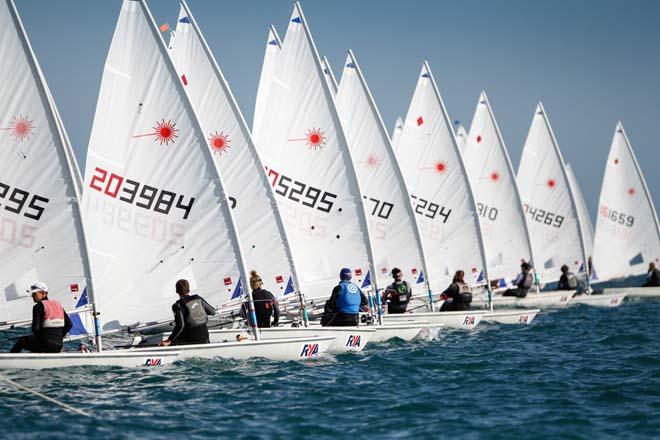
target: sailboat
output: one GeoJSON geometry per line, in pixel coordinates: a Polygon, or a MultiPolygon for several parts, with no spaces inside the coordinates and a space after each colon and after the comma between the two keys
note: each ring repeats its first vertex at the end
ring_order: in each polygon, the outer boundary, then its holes
{"type": "Polygon", "coordinates": [[[465,152],[465,148],[468,138],[468,134],[466,130],[463,125],[459,124],[456,131],[456,138],[458,147],[460,152],[463,153],[465,152]]]}
{"type": "MultiPolygon", "coordinates": [[[[450,284],[456,270],[464,270],[467,284],[476,284],[479,276],[484,267],[478,219],[469,183],[457,145],[453,128],[427,62],[424,61],[396,150],[398,161],[406,182],[420,229],[427,269],[424,276],[429,288],[431,310],[435,309],[434,305],[435,297],[450,284]]],[[[482,318],[486,311],[470,311],[466,312],[417,313],[386,316],[387,320],[424,319],[432,323],[442,322],[451,327],[473,328],[482,318]]]]}
{"type": "MultiPolygon", "coordinates": [[[[518,274],[521,261],[533,261],[531,244],[513,168],[503,138],[486,94],[483,90],[478,100],[469,135],[466,139],[462,154],[465,165],[475,197],[482,233],[488,279],[494,282],[497,287],[503,287],[518,274]]],[[[507,318],[507,323],[531,323],[539,309],[522,312],[513,310],[508,311],[498,310],[497,312],[507,318]]],[[[488,295],[480,301],[473,299],[473,306],[483,301],[492,310],[493,304],[492,295],[488,295]]]]}
{"type": "MultiPolygon", "coordinates": [[[[92,285],[84,230],[79,207],[81,182],[74,155],[55,105],[16,8],[12,0],[1,0],[0,5],[0,48],[6,62],[0,66],[0,77],[4,86],[0,92],[1,114],[0,146],[5,155],[0,165],[0,237],[0,256],[3,268],[1,276],[3,292],[0,311],[5,322],[13,320],[21,322],[32,315],[32,300],[27,292],[29,286],[37,281],[46,281],[49,286],[49,298],[56,300],[67,310],[72,310],[83,297],[89,297],[92,305],[96,294],[92,285]]],[[[177,358],[178,352],[173,351],[169,354],[101,352],[88,353],[0,353],[0,369],[19,368],[33,369],[88,365],[108,365],[130,367],[169,364],[177,358]]]]}
{"type": "MultiPolygon", "coordinates": [[[[178,74],[145,1],[124,0],[105,65],[88,151],[83,204],[88,236],[92,273],[97,291],[105,292],[97,306],[102,309],[100,328],[105,332],[171,319],[171,305],[176,298],[174,283],[179,279],[188,279],[192,290],[220,309],[233,304],[244,294],[252,304],[251,291],[244,288],[248,280],[244,254],[231,209],[232,204],[209,145],[209,134],[223,127],[203,128],[186,91],[187,78],[178,74]]],[[[307,359],[325,351],[333,339],[312,337],[259,341],[259,333],[255,331],[255,340],[237,342],[161,347],[161,351],[178,350],[182,357],[228,357],[237,358],[262,357],[277,360],[307,359]]]]}
{"type": "MultiPolygon", "coordinates": [[[[275,61],[270,77],[262,75],[261,80],[269,83],[268,88],[260,85],[257,100],[263,104],[263,116],[253,132],[261,157],[284,219],[285,227],[295,261],[300,288],[308,302],[322,307],[338,280],[339,272],[342,267],[352,268],[354,281],[364,289],[372,288],[374,278],[372,265],[373,255],[362,197],[344,131],[335,106],[334,99],[301,7],[296,2],[279,55],[274,58],[272,51],[275,46],[267,47],[265,60],[275,61]]],[[[339,345],[355,350],[362,350],[375,330],[366,326],[353,327],[324,327],[313,331],[333,334],[340,332],[346,336],[339,345]],[[359,344],[350,343],[358,340],[359,344]]],[[[302,328],[286,330],[290,332],[305,332],[302,328]]]]}
{"type": "Polygon", "coordinates": [[[618,281],[618,284],[629,285],[623,288],[607,288],[604,293],[617,292],[624,292],[631,296],[642,296],[655,297],[660,296],[660,287],[631,287],[626,279],[630,277],[639,277],[645,273],[650,262],[655,262],[660,267],[660,230],[657,214],[645,179],[622,123],[618,121],[614,134],[605,169],[598,207],[593,254],[593,270],[598,282],[618,281]]]}
{"type": "MultiPolygon", "coordinates": [[[[348,140],[364,199],[368,202],[368,212],[375,263],[375,277],[379,286],[384,287],[392,282],[391,272],[394,267],[399,268],[413,291],[420,289],[426,295],[428,288],[422,275],[427,272],[422,241],[408,191],[385,127],[355,55],[349,50],[336,96],[337,106],[348,140]]],[[[400,324],[395,331],[391,326],[377,328],[377,335],[384,333],[386,329],[393,334],[406,332],[419,333],[424,327],[412,324],[400,324]]]]}
{"type": "MultiPolygon", "coordinates": [[[[585,247],[588,260],[592,259],[593,255],[594,229],[585,200],[574,172],[570,164],[566,162],[566,171],[571,188],[575,197],[580,218],[580,223],[585,243],[585,247]]],[[[594,280],[593,274],[591,274],[591,280],[594,280]]]]}
{"type": "Polygon", "coordinates": [[[404,124],[403,120],[401,116],[397,116],[394,127],[392,131],[391,138],[391,144],[395,153],[397,148],[398,142],[403,131],[403,124],[404,124]]]}

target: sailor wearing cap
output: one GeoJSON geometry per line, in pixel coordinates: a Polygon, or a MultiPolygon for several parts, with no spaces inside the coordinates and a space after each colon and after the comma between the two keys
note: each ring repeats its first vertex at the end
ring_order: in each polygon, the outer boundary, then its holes
{"type": "Polygon", "coordinates": [[[59,301],[48,299],[48,287],[43,282],[37,282],[32,284],[29,290],[35,303],[33,307],[32,335],[19,338],[11,350],[12,353],[18,353],[24,350],[43,353],[57,353],[62,350],[64,336],[69,332],[72,327],[72,323],[59,301]]]}
{"type": "Polygon", "coordinates": [[[324,326],[357,326],[359,321],[359,310],[368,311],[368,300],[357,285],[351,282],[352,276],[351,270],[347,268],[343,268],[340,272],[340,281],[338,285],[334,287],[330,298],[326,303],[323,317],[321,323],[324,326]]]}

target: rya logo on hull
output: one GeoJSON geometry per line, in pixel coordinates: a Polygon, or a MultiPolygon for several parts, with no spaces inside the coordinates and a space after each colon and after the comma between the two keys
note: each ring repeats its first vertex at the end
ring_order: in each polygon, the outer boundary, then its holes
{"type": "Polygon", "coordinates": [[[158,366],[162,365],[162,359],[160,358],[147,358],[145,361],[144,366],[158,366]]]}
{"type": "Polygon", "coordinates": [[[349,335],[348,339],[347,340],[346,347],[352,347],[357,348],[361,347],[361,336],[359,335],[349,335]]]}
{"type": "Polygon", "coordinates": [[[463,322],[463,326],[473,326],[475,323],[475,316],[467,315],[464,320],[463,322]]]}
{"type": "Polygon", "coordinates": [[[319,345],[317,344],[304,344],[299,357],[304,358],[310,358],[316,356],[319,352],[319,345]]]}

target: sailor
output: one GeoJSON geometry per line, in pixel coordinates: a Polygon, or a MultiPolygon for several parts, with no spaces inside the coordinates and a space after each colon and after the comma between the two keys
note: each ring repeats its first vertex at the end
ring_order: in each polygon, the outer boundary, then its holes
{"type": "Polygon", "coordinates": [[[262,288],[263,284],[261,277],[253,270],[250,274],[250,285],[252,289],[252,294],[257,321],[257,327],[262,328],[277,327],[280,314],[278,303],[276,299],[272,293],[262,288]],[[271,316],[273,320],[271,325],[271,316]]]}
{"type": "Polygon", "coordinates": [[[388,313],[393,314],[405,313],[412,296],[412,292],[408,283],[403,278],[402,271],[398,268],[393,268],[391,274],[395,281],[387,287],[383,293],[382,303],[389,301],[388,308],[388,313]]]}
{"type": "Polygon", "coordinates": [[[320,323],[324,326],[357,326],[359,321],[359,311],[368,311],[368,300],[357,285],[351,282],[352,274],[351,270],[347,268],[343,268],[340,272],[340,281],[338,285],[334,287],[330,299],[326,302],[323,317],[320,323]]]}
{"type": "Polygon", "coordinates": [[[660,271],[656,267],[655,262],[650,262],[647,277],[647,282],[642,285],[642,287],[655,287],[660,286],[660,271]]]}
{"type": "Polygon", "coordinates": [[[207,325],[208,321],[208,315],[214,315],[216,310],[201,297],[195,294],[190,296],[190,289],[189,282],[183,278],[177,281],[175,286],[176,292],[179,296],[179,300],[172,305],[172,310],[174,314],[175,324],[172,332],[167,339],[160,343],[161,346],[177,345],[200,344],[209,343],[209,334],[207,325]]]}
{"type": "Polygon", "coordinates": [[[507,289],[503,294],[503,296],[513,296],[521,298],[524,298],[533,284],[533,277],[531,273],[531,266],[528,262],[523,262],[520,267],[521,267],[521,273],[517,277],[514,283],[516,287],[515,289],[507,289]]]}
{"type": "Polygon", "coordinates": [[[460,270],[456,271],[452,282],[448,288],[441,293],[441,298],[446,298],[440,310],[441,312],[446,311],[461,311],[470,310],[472,299],[472,293],[470,287],[464,282],[464,271],[460,270]]]}
{"type": "Polygon", "coordinates": [[[13,353],[19,353],[23,350],[28,350],[35,353],[57,353],[62,350],[64,336],[69,332],[72,327],[72,323],[68,316],[59,302],[55,300],[48,300],[48,288],[43,282],[38,282],[30,286],[29,291],[35,304],[33,307],[32,335],[20,337],[10,351],[13,353]]]}
{"type": "Polygon", "coordinates": [[[571,272],[569,272],[568,266],[564,264],[561,268],[562,275],[560,277],[557,289],[560,290],[576,290],[578,287],[578,280],[576,276],[571,272]]]}

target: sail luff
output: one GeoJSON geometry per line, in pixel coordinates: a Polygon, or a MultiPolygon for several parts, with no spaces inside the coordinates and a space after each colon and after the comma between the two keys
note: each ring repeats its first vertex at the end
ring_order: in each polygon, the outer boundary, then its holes
{"type": "Polygon", "coordinates": [[[444,121],[451,135],[450,136],[454,150],[456,153],[463,177],[466,182],[466,187],[468,194],[468,198],[469,208],[472,212],[472,216],[475,226],[478,239],[480,255],[485,279],[488,285],[489,280],[485,248],[481,226],[476,207],[476,202],[462,156],[457,144],[454,129],[434,78],[433,74],[427,61],[425,59],[424,64],[425,68],[429,75],[434,94],[439,103],[444,119],[444,121]]]}
{"type": "Polygon", "coordinates": [[[332,88],[333,94],[335,97],[338,90],[338,83],[329,62],[328,58],[325,56],[322,57],[323,69],[327,70],[327,74],[330,79],[331,84],[332,88]]]}
{"type": "MultiPolygon", "coordinates": [[[[375,269],[375,261],[373,247],[371,241],[371,234],[366,212],[362,196],[362,192],[352,156],[350,152],[350,148],[346,148],[345,153],[350,161],[350,167],[348,167],[348,174],[352,184],[357,188],[359,195],[359,220],[362,230],[367,233],[364,234],[370,269],[372,275],[372,281],[377,291],[378,290],[377,279],[375,269]]],[[[349,146],[342,123],[339,117],[335,101],[327,81],[323,80],[323,89],[327,100],[330,104],[331,108],[331,114],[333,121],[339,129],[336,134],[340,138],[340,142],[347,146],[349,146]]],[[[300,3],[296,0],[295,7],[301,18],[306,38],[311,48],[312,55],[315,59],[315,66],[320,77],[324,79],[324,72],[322,71],[321,60],[317,49],[307,25],[300,3]]]]}
{"type": "MultiPolygon", "coordinates": [[[[229,104],[234,115],[239,121],[239,127],[243,135],[247,141],[247,145],[255,160],[260,171],[264,169],[264,164],[255,146],[255,142],[249,129],[245,119],[222,71],[217,62],[195,18],[191,12],[185,0],[181,0],[181,4],[184,9],[208,59],[212,67],[214,72],[222,87],[225,94],[229,99],[229,104]]],[[[294,258],[289,245],[289,239],[286,232],[279,207],[265,173],[261,172],[258,176],[266,190],[271,207],[274,212],[274,219],[279,233],[282,238],[282,242],[295,289],[300,291],[294,258]]],[[[279,42],[279,36],[272,30],[279,42]]]]}
{"type": "Polygon", "coordinates": [[[533,249],[528,225],[523,207],[522,199],[513,167],[498,124],[491,106],[485,91],[482,91],[483,98],[486,102],[486,106],[488,110],[490,118],[494,125],[501,150],[506,160],[507,166],[512,177],[512,182],[517,202],[516,206],[518,207],[520,216],[523,220],[523,225],[525,232],[525,237],[530,258],[530,264],[534,267],[535,262],[533,249]]]}
{"type": "MultiPolygon", "coordinates": [[[[399,185],[404,195],[405,206],[413,225],[413,231],[420,252],[424,274],[428,274],[426,257],[419,227],[412,204],[410,194],[401,169],[398,163],[392,144],[388,135],[387,130],[369,87],[352,50],[349,49],[348,53],[352,63],[354,64],[357,75],[360,82],[367,95],[370,108],[377,118],[378,125],[382,138],[386,140],[385,145],[389,159],[393,165],[399,185]]],[[[426,279],[426,284],[429,289],[431,288],[426,279]]],[[[377,274],[374,274],[374,278],[377,278],[377,274]]]]}

